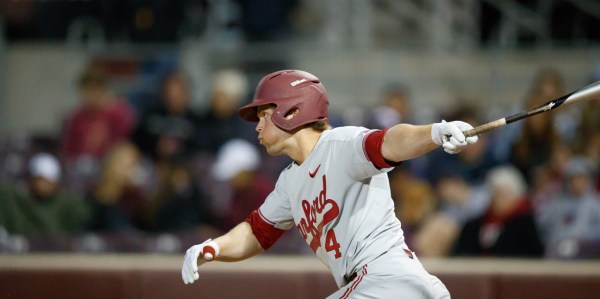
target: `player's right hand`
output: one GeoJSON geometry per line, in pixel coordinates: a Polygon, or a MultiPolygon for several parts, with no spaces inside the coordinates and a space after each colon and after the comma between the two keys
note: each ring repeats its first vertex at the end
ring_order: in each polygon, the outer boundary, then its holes
{"type": "Polygon", "coordinates": [[[456,154],[462,151],[468,144],[472,144],[478,142],[478,136],[466,137],[463,132],[474,128],[470,124],[460,121],[454,121],[450,122],[442,121],[442,122],[433,124],[431,131],[431,137],[434,143],[441,145],[448,154],[456,154]]]}
{"type": "Polygon", "coordinates": [[[202,243],[191,247],[187,250],[184,259],[181,273],[184,284],[190,284],[196,281],[199,277],[198,270],[198,266],[206,261],[211,261],[217,258],[219,254],[219,248],[218,244],[210,239],[208,239],[202,243]]]}

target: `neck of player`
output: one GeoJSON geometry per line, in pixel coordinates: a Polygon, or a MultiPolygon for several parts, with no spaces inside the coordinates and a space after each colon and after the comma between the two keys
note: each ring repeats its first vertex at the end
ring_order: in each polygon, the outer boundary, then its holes
{"type": "Polygon", "coordinates": [[[313,128],[308,127],[300,130],[293,134],[291,140],[291,145],[288,149],[286,154],[292,159],[300,166],[308,157],[318,142],[322,132],[313,129],[313,128]]]}

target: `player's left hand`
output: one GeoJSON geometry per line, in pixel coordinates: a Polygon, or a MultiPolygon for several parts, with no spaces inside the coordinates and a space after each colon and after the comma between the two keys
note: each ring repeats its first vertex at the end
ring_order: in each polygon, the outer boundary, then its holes
{"type": "Polygon", "coordinates": [[[185,255],[181,273],[184,284],[190,284],[194,282],[199,279],[198,266],[206,261],[210,261],[216,259],[219,254],[219,248],[218,244],[210,239],[208,239],[202,243],[191,247],[187,250],[185,255]]]}
{"type": "Polygon", "coordinates": [[[466,137],[463,132],[474,128],[469,124],[462,121],[454,121],[450,122],[442,121],[442,122],[433,124],[431,132],[431,137],[434,142],[444,148],[444,151],[450,154],[456,154],[462,151],[468,144],[472,144],[478,142],[478,136],[466,137]]]}

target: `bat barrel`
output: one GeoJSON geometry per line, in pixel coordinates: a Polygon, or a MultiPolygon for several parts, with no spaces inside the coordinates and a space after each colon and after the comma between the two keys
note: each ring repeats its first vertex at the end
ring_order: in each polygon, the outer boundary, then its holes
{"type": "Polygon", "coordinates": [[[591,84],[573,93],[566,98],[565,104],[571,104],[575,102],[586,100],[596,100],[600,99],[600,81],[591,84]]]}
{"type": "Polygon", "coordinates": [[[466,137],[470,137],[478,135],[497,128],[502,127],[510,123],[541,113],[546,112],[550,110],[555,109],[564,104],[564,105],[571,104],[585,100],[595,99],[596,100],[600,99],[600,80],[577,91],[548,102],[541,105],[530,110],[525,111],[500,119],[476,127],[470,130],[464,131],[463,133],[466,137]]]}

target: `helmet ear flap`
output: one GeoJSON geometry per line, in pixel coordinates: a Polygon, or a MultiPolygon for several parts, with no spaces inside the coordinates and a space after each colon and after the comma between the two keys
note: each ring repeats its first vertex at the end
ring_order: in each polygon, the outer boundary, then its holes
{"type": "Polygon", "coordinates": [[[293,119],[294,117],[298,116],[299,112],[299,108],[297,107],[293,107],[290,109],[283,115],[284,119],[289,120],[293,119]]]}
{"type": "Polygon", "coordinates": [[[299,102],[292,102],[287,105],[282,103],[277,105],[277,107],[273,116],[270,116],[275,124],[282,129],[288,131],[293,129],[302,124],[302,112],[304,108],[305,103],[301,101],[299,102]]]}

